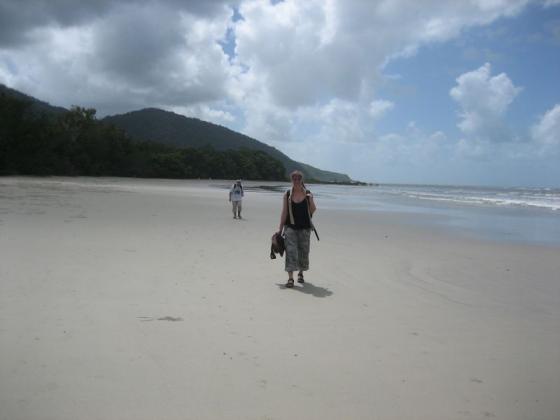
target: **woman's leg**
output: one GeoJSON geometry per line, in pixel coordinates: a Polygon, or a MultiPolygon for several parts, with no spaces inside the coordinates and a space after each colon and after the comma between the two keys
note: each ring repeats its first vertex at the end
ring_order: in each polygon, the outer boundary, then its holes
{"type": "Polygon", "coordinates": [[[289,276],[289,277],[286,284],[285,283],[285,287],[290,288],[292,288],[294,285],[293,272],[288,272],[289,276]]]}
{"type": "Polygon", "coordinates": [[[308,229],[298,230],[297,246],[298,248],[298,257],[297,264],[299,272],[303,277],[303,271],[307,271],[309,268],[309,262],[310,240],[310,230],[308,229]]]}
{"type": "Polygon", "coordinates": [[[289,279],[286,285],[288,287],[293,287],[293,272],[297,270],[298,254],[297,235],[297,231],[290,228],[286,228],[284,240],[285,244],[285,271],[288,272],[289,279]]]}

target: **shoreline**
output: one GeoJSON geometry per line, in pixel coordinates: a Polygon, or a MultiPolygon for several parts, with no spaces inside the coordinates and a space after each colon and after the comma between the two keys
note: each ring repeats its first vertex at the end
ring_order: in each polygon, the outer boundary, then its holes
{"type": "MultiPolygon", "coordinates": [[[[403,204],[386,197],[377,198],[369,204],[348,202],[343,194],[340,199],[333,199],[333,196],[344,191],[315,190],[315,187],[324,185],[309,184],[317,199],[321,201],[322,210],[347,212],[351,214],[372,214],[378,224],[382,220],[392,220],[396,224],[405,226],[409,229],[421,229],[427,234],[435,233],[452,236],[458,236],[463,239],[502,244],[514,244],[552,248],[560,248],[560,215],[543,210],[536,210],[528,208],[514,208],[467,206],[453,206],[422,202],[403,204]]],[[[129,192],[163,192],[176,194],[198,192],[217,196],[226,193],[234,180],[188,180],[149,178],[89,177],[0,177],[0,185],[12,185],[23,181],[29,185],[67,185],[77,189],[82,188],[129,190],[129,192]]],[[[273,181],[245,181],[244,188],[252,197],[256,196],[280,199],[281,194],[287,190],[290,184],[273,181]]]]}
{"type": "MultiPolygon", "coordinates": [[[[321,201],[322,210],[346,211],[350,214],[369,213],[377,215],[379,219],[395,219],[395,223],[412,228],[424,229],[428,233],[432,232],[474,240],[499,244],[523,244],[556,248],[560,248],[560,215],[543,210],[524,208],[485,207],[469,205],[460,206],[419,201],[402,203],[391,197],[379,196],[369,202],[354,202],[355,198],[347,199],[344,190],[315,189],[324,185],[309,184],[317,199],[321,201]],[[338,199],[333,197],[342,194],[338,199]]],[[[196,191],[214,191],[217,195],[224,194],[234,181],[230,180],[181,180],[177,179],[100,177],[11,177],[0,177],[0,187],[3,183],[8,185],[24,181],[30,185],[45,183],[52,186],[62,184],[75,187],[124,189],[139,192],[157,191],[178,194],[196,191]]],[[[290,184],[273,181],[244,181],[245,191],[265,197],[272,197],[276,194],[280,195],[289,188],[290,184]]]]}

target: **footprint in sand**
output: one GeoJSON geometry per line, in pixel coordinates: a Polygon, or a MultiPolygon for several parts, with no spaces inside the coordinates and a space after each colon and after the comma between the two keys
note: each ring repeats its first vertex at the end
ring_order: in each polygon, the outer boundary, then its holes
{"type": "MultiPolygon", "coordinates": [[[[179,317],[176,317],[167,316],[163,317],[157,318],[158,321],[170,321],[172,322],[183,321],[183,318],[179,317]]],[[[139,319],[143,322],[153,321],[157,319],[153,317],[148,317],[142,316],[140,317],[136,317],[139,319]]]]}
{"type": "Polygon", "coordinates": [[[156,319],[159,321],[170,321],[172,322],[183,321],[183,318],[179,317],[176,317],[167,316],[156,319]]]}
{"type": "Polygon", "coordinates": [[[143,322],[152,321],[155,319],[152,317],[148,317],[142,316],[140,317],[136,317],[139,319],[143,322]]]}

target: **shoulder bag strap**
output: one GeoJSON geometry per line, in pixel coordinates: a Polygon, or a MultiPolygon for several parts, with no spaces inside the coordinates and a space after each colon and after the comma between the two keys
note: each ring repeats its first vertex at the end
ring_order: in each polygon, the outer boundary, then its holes
{"type": "Polygon", "coordinates": [[[288,190],[286,194],[286,197],[289,214],[290,224],[295,225],[295,222],[293,214],[291,199],[290,198],[290,194],[291,190],[288,190]]]}
{"type": "Polygon", "coordinates": [[[318,233],[316,229],[312,220],[312,215],[310,209],[310,204],[308,196],[306,195],[305,201],[306,199],[308,215],[311,227],[316,236],[318,241],[320,240],[319,237],[318,233]]]}

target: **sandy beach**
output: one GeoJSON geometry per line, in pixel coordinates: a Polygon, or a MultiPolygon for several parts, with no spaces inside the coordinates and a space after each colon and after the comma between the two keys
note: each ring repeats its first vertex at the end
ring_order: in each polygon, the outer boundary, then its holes
{"type": "Polygon", "coordinates": [[[279,221],[281,194],[246,192],[242,220],[233,220],[225,189],[216,187],[228,182],[67,178],[0,178],[0,420],[153,419],[305,419],[386,419],[451,420],[455,419],[556,420],[560,417],[560,251],[559,247],[484,241],[402,223],[409,215],[321,209],[320,197],[315,219],[322,241],[313,239],[307,283],[292,290],[284,288],[283,259],[269,259],[269,240],[279,221]]]}

